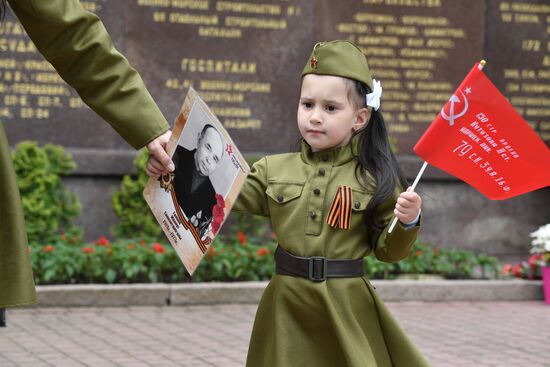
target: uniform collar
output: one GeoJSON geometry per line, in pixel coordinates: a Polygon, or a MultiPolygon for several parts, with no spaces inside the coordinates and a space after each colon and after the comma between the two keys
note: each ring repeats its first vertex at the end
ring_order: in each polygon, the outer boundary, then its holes
{"type": "Polygon", "coordinates": [[[355,134],[347,145],[335,148],[317,152],[312,152],[310,145],[302,139],[301,148],[301,158],[306,164],[315,165],[321,162],[326,163],[330,163],[334,166],[342,165],[359,156],[359,136],[355,134]]]}

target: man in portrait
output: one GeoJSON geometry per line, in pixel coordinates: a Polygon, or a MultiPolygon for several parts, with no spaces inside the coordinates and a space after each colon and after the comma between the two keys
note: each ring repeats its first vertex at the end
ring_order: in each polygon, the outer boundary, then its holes
{"type": "Polygon", "coordinates": [[[221,135],[214,126],[207,124],[201,131],[198,137],[197,148],[193,150],[188,150],[182,146],[178,145],[172,159],[175,164],[174,179],[174,186],[178,203],[188,220],[199,232],[202,238],[207,232],[212,219],[212,213],[214,205],[216,205],[215,190],[209,177],[217,169],[224,152],[224,141],[221,135]]]}

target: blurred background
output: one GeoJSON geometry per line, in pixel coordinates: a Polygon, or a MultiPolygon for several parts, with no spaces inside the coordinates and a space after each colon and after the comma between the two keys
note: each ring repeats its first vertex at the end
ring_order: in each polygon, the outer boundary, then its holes
{"type": "MultiPolygon", "coordinates": [[[[351,39],[366,53],[374,78],[381,80],[384,90],[381,107],[400,164],[411,182],[423,163],[411,149],[472,66],[481,59],[488,60],[484,71],[542,139],[550,144],[550,6],[547,0],[512,1],[490,0],[338,0],[287,0],[252,2],[201,0],[99,0],[81,2],[87,9],[100,15],[118,48],[139,72],[169,122],[176,118],[188,88],[192,85],[212,108],[250,163],[265,154],[291,151],[300,137],[295,122],[301,71],[315,42],[337,39],[351,39]]],[[[145,239],[167,243],[140,196],[146,179],[143,172],[144,156],[140,156],[83,103],[75,92],[60,79],[50,65],[40,56],[14,16],[9,11],[0,33],[0,117],[13,149],[31,243],[43,246],[68,237],[79,243],[92,242],[103,236],[110,241],[121,238],[145,239]]],[[[424,198],[421,241],[439,248],[464,250],[494,256],[503,262],[526,259],[532,242],[529,234],[550,221],[550,192],[549,187],[502,202],[491,202],[469,186],[430,166],[417,188],[424,198]]],[[[241,243],[252,237],[272,241],[268,223],[244,221],[233,215],[223,231],[241,243]]]]}

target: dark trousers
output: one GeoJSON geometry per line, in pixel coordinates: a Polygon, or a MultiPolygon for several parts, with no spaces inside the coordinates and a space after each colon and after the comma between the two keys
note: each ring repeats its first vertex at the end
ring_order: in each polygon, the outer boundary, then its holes
{"type": "Polygon", "coordinates": [[[0,327],[5,327],[6,325],[6,312],[4,308],[0,308],[0,327]]]}

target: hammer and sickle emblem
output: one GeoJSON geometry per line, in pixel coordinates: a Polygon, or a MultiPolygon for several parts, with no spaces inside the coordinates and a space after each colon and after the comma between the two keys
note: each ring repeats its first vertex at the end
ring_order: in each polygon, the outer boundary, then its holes
{"type": "Polygon", "coordinates": [[[450,126],[454,125],[455,120],[461,117],[467,112],[468,108],[468,101],[466,97],[462,91],[460,91],[461,94],[464,100],[464,108],[460,113],[456,114],[455,113],[455,103],[459,103],[461,102],[459,98],[454,93],[451,97],[449,101],[450,101],[449,115],[445,114],[444,108],[442,108],[441,113],[442,116],[445,120],[450,121],[450,126]]]}

